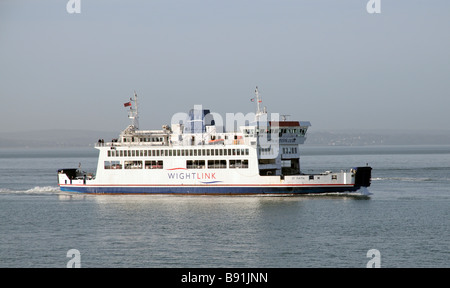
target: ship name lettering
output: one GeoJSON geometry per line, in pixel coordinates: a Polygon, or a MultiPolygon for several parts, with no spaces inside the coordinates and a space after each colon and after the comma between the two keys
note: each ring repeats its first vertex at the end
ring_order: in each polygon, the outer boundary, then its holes
{"type": "Polygon", "coordinates": [[[201,180],[206,179],[216,179],[215,173],[211,173],[205,172],[202,173],[198,172],[184,172],[178,173],[174,172],[170,172],[167,174],[169,179],[179,179],[184,180],[184,179],[188,180],[193,179],[201,180]]]}

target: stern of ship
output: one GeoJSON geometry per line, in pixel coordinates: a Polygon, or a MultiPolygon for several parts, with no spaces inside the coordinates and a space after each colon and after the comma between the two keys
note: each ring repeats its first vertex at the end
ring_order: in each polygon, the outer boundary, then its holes
{"type": "Polygon", "coordinates": [[[372,169],[370,166],[367,166],[363,167],[357,167],[353,169],[356,170],[355,177],[355,186],[358,187],[369,187],[371,184],[371,173],[372,169]]]}

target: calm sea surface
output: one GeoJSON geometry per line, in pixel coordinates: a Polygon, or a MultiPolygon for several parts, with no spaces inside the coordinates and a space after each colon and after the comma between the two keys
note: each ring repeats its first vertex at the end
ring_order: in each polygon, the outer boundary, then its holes
{"type": "Polygon", "coordinates": [[[372,258],[366,255],[369,250],[378,249],[380,267],[450,267],[450,146],[304,147],[301,162],[303,173],[333,171],[369,164],[373,167],[372,185],[368,190],[370,196],[352,194],[341,196],[332,195],[284,197],[176,196],[126,196],[80,195],[57,191],[56,172],[58,168],[76,168],[80,162],[84,171],[95,172],[97,158],[96,149],[0,149],[0,267],[65,267],[72,258],[66,256],[70,249],[78,249],[81,267],[349,267],[364,268],[372,258]]]}

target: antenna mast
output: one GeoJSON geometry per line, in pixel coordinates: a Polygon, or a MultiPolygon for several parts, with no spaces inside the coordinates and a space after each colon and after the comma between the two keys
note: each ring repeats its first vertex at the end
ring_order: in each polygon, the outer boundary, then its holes
{"type": "Polygon", "coordinates": [[[259,117],[263,114],[261,110],[261,102],[262,102],[261,98],[259,94],[258,87],[256,86],[255,92],[257,104],[256,118],[259,119],[259,117]]]}
{"type": "Polygon", "coordinates": [[[282,121],[286,121],[288,116],[290,116],[292,115],[284,114],[282,116],[281,114],[282,121]]]}
{"type": "Polygon", "coordinates": [[[138,105],[137,94],[135,90],[134,93],[134,99],[130,98],[130,101],[134,102],[134,110],[131,105],[128,114],[128,118],[131,119],[132,119],[132,127],[133,125],[135,129],[138,129],[139,127],[139,122],[138,109],[138,105]]]}

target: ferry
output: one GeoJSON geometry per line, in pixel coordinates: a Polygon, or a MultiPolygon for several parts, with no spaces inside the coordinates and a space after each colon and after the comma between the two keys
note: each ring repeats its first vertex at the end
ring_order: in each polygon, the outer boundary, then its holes
{"type": "MultiPolygon", "coordinates": [[[[266,108],[261,107],[261,97],[256,86],[255,97],[250,100],[256,103],[256,113],[249,113],[252,119],[244,117],[245,121],[235,129],[224,128],[224,122],[218,114],[197,105],[187,113],[177,113],[177,117],[173,116],[171,125],[163,125],[161,130],[139,130],[138,98],[136,93],[124,105],[127,109],[131,124],[121,132],[118,138],[108,142],[100,139],[94,147],[99,150],[98,162],[95,174],[83,171],[79,168],[58,169],[57,173],[58,185],[62,191],[95,194],[164,194],[187,195],[290,195],[313,193],[332,193],[353,192],[371,185],[371,169],[368,165],[335,172],[327,171],[316,174],[308,174],[302,173],[300,162],[300,145],[305,142],[307,129],[312,125],[309,121],[292,121],[273,113],[269,116],[266,108]]],[[[237,116],[232,126],[237,122],[237,116]]]]}

